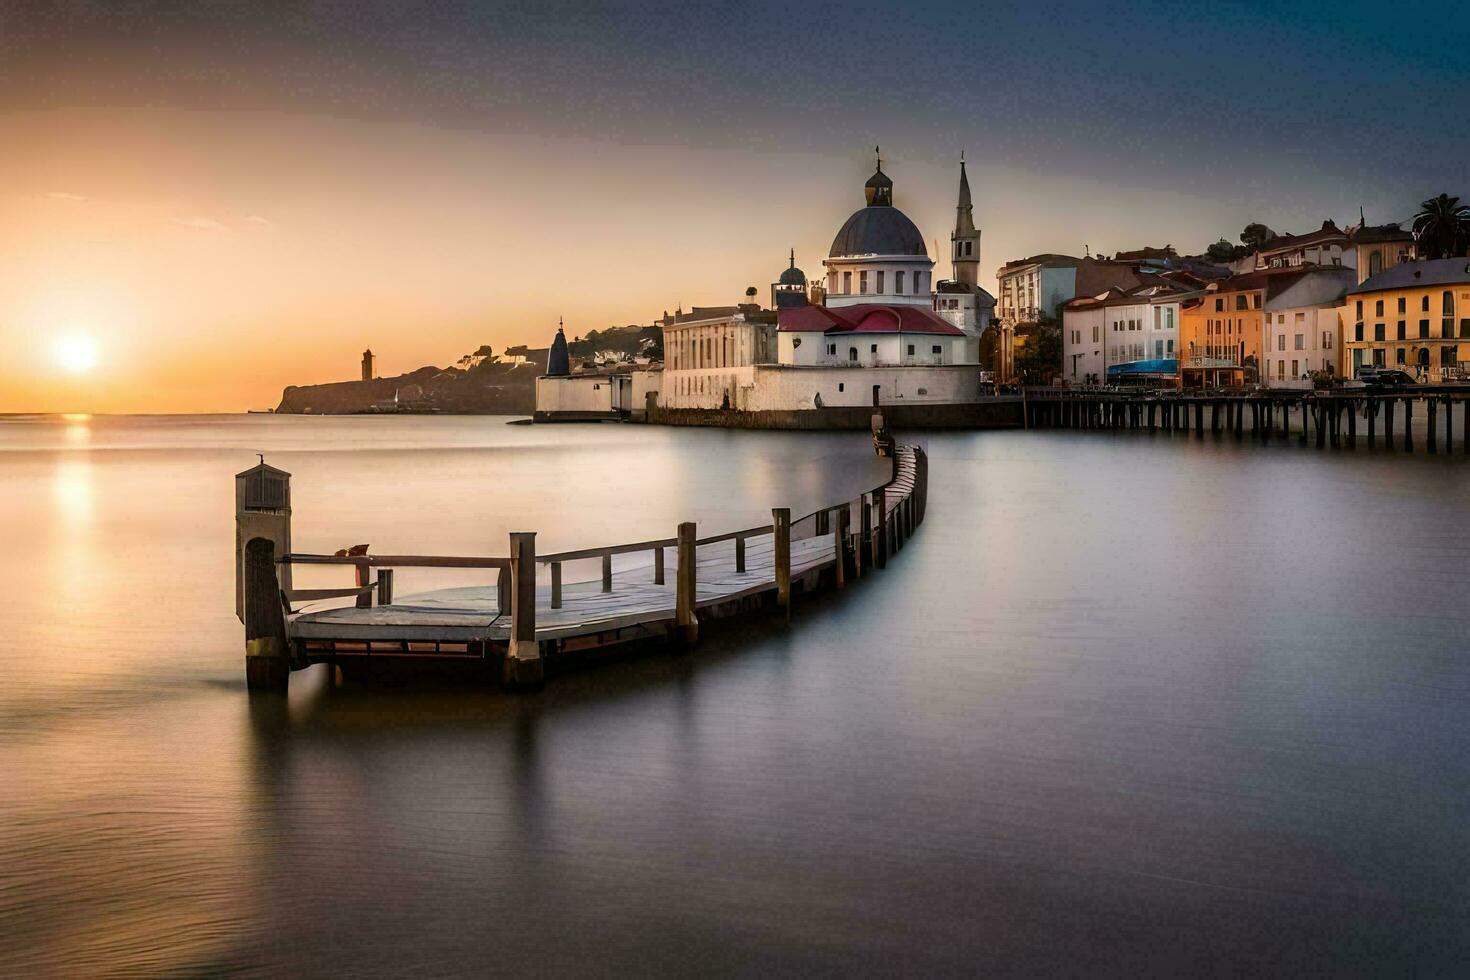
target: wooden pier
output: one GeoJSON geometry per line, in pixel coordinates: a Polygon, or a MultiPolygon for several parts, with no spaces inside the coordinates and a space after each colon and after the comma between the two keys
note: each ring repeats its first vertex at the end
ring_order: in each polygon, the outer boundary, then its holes
{"type": "Polygon", "coordinates": [[[374,658],[484,661],[512,689],[534,689],[543,683],[547,663],[614,646],[655,642],[685,651],[697,643],[701,622],[740,616],[789,615],[792,598],[826,588],[841,589],[850,580],[882,568],[923,520],[927,488],[927,457],[918,446],[897,446],[890,480],[872,490],[793,520],[788,508],[773,508],[771,524],[699,537],[694,522],[681,523],[672,538],[538,555],[533,532],[511,533],[506,556],[397,556],[366,553],[309,554],[291,550],[290,475],[263,463],[237,476],[237,612],[245,626],[247,687],[253,691],[285,691],[290,672],[321,662],[350,670],[374,658]],[[399,597],[393,592],[395,568],[455,568],[493,571],[494,584],[439,590],[399,597]],[[333,589],[293,589],[293,567],[331,564],[352,570],[353,584],[333,589]],[[563,583],[563,565],[600,559],[601,576],[590,581],[563,583]],[[614,572],[613,556],[649,553],[650,564],[614,572]],[[313,610],[311,604],[350,599],[353,605],[313,610]]]}
{"type": "Polygon", "coordinates": [[[1254,389],[1178,392],[1027,388],[1024,419],[1027,428],[1059,428],[1083,430],[1140,430],[1202,435],[1207,432],[1266,442],[1295,438],[1301,444],[1315,443],[1318,448],[1358,448],[1360,438],[1368,446],[1413,452],[1416,447],[1415,412],[1417,407],[1428,424],[1423,448],[1430,453],[1453,453],[1458,409],[1461,453],[1470,453],[1470,385],[1391,389],[1337,389],[1315,390],[1254,389]]]}

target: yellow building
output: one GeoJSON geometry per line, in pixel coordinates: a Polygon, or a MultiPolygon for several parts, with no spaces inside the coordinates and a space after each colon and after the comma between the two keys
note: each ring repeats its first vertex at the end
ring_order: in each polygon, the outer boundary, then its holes
{"type": "Polygon", "coordinates": [[[1470,259],[1462,258],[1401,262],[1371,276],[1347,294],[1347,305],[1342,308],[1344,375],[1355,378],[1364,366],[1402,368],[1430,383],[1463,377],[1470,371],[1470,259]]]}
{"type": "Polygon", "coordinates": [[[1266,285],[1274,275],[1300,275],[1296,269],[1268,270],[1233,277],[1209,285],[1203,298],[1182,308],[1179,347],[1180,385],[1184,388],[1216,387],[1254,381],[1260,361],[1263,330],[1263,302],[1266,285]]]}

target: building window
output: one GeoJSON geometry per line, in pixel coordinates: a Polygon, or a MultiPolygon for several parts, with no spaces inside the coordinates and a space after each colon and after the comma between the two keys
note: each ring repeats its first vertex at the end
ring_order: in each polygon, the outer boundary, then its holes
{"type": "Polygon", "coordinates": [[[1421,312],[1428,312],[1430,308],[1430,301],[1428,293],[1426,293],[1421,296],[1421,312]]]}
{"type": "Polygon", "coordinates": [[[864,270],[859,272],[859,294],[868,294],[868,272],[864,270]]]}
{"type": "Polygon", "coordinates": [[[895,274],[895,293],[901,295],[904,291],[904,271],[897,271],[895,274]]]}
{"type": "Polygon", "coordinates": [[[972,256],[972,251],[973,243],[967,240],[964,244],[964,254],[967,256],[972,256]]]}
{"type": "Polygon", "coordinates": [[[1380,251],[1376,250],[1371,253],[1369,260],[1369,276],[1375,275],[1382,271],[1383,267],[1383,257],[1380,251]]]}
{"type": "Polygon", "coordinates": [[[1237,311],[1248,310],[1248,300],[1246,294],[1238,294],[1235,298],[1235,308],[1237,311]]]}
{"type": "Polygon", "coordinates": [[[1386,338],[1385,324],[1381,323],[1374,324],[1374,333],[1375,341],[1384,341],[1386,338]]]}
{"type": "Polygon", "coordinates": [[[1397,308],[1399,313],[1406,313],[1406,297],[1400,296],[1397,300],[1397,308]]]}
{"type": "Polygon", "coordinates": [[[856,362],[858,358],[858,352],[856,347],[851,347],[849,350],[849,362],[856,362]]]}
{"type": "Polygon", "coordinates": [[[1167,348],[1167,352],[1171,357],[1174,353],[1174,340],[1170,338],[1166,342],[1167,348]]]}
{"type": "Polygon", "coordinates": [[[1286,339],[1285,334],[1278,334],[1277,339],[1278,343],[1277,347],[1278,351],[1283,351],[1286,349],[1285,345],[1286,339]]]}
{"type": "Polygon", "coordinates": [[[1447,290],[1442,293],[1442,316],[1447,317],[1452,317],[1454,313],[1453,293],[1447,290]]]}
{"type": "Polygon", "coordinates": [[[1359,299],[1356,303],[1356,319],[1360,320],[1363,319],[1363,301],[1359,299]]]}
{"type": "Polygon", "coordinates": [[[885,273],[882,269],[876,272],[876,292],[879,294],[883,294],[885,285],[885,273]]]}
{"type": "Polygon", "coordinates": [[[1375,302],[1375,316],[1384,316],[1384,301],[1380,299],[1375,302]]]}
{"type": "Polygon", "coordinates": [[[1457,350],[1457,346],[1443,346],[1441,349],[1441,365],[1445,367],[1450,367],[1454,366],[1458,363],[1457,350]]]}
{"type": "Polygon", "coordinates": [[[907,347],[907,355],[911,357],[915,355],[915,345],[909,344],[907,347]]]}
{"type": "Polygon", "coordinates": [[[1323,350],[1332,349],[1332,335],[1330,331],[1323,331],[1321,346],[1323,350]]]}
{"type": "Polygon", "coordinates": [[[1372,350],[1372,362],[1374,366],[1379,367],[1385,366],[1385,351],[1381,348],[1376,348],[1372,350]]]}
{"type": "Polygon", "coordinates": [[[870,353],[876,355],[878,351],[878,345],[873,343],[870,347],[870,353]]]}
{"type": "Polygon", "coordinates": [[[837,344],[832,343],[828,344],[827,353],[832,356],[836,355],[837,344]]]}
{"type": "Polygon", "coordinates": [[[1452,338],[1455,336],[1454,331],[1454,320],[1449,317],[1445,317],[1442,321],[1442,331],[1441,336],[1444,338],[1452,338]]]}
{"type": "Polygon", "coordinates": [[[1406,326],[1405,321],[1399,320],[1396,325],[1397,340],[1406,340],[1406,326]]]}
{"type": "Polygon", "coordinates": [[[842,273],[843,281],[843,294],[851,294],[851,271],[845,271],[842,273]]]}
{"type": "Polygon", "coordinates": [[[1470,318],[1461,318],[1459,322],[1459,338],[1470,338],[1470,318]]]}
{"type": "Polygon", "coordinates": [[[845,389],[845,384],[840,382],[839,381],[838,388],[839,392],[843,392],[845,389]]]}
{"type": "Polygon", "coordinates": [[[1297,359],[1293,359],[1291,363],[1291,376],[1294,380],[1298,375],[1298,371],[1299,363],[1297,359]]]}
{"type": "Polygon", "coordinates": [[[1418,336],[1422,339],[1427,339],[1430,334],[1430,321],[1427,319],[1419,319],[1419,331],[1418,336]]]}
{"type": "Polygon", "coordinates": [[[1294,350],[1305,350],[1305,335],[1302,333],[1297,333],[1294,337],[1294,350]]]}
{"type": "Polygon", "coordinates": [[[1257,310],[1261,309],[1262,301],[1262,293],[1254,293],[1251,298],[1251,308],[1257,310]]]}
{"type": "Polygon", "coordinates": [[[1397,348],[1395,352],[1395,363],[1401,365],[1406,363],[1405,352],[1405,348],[1397,348]]]}
{"type": "Polygon", "coordinates": [[[1364,338],[1364,326],[1362,322],[1356,323],[1354,328],[1355,332],[1354,338],[1355,342],[1363,342],[1364,338]]]}
{"type": "Polygon", "coordinates": [[[1224,302],[1223,298],[1219,298],[1217,297],[1215,301],[1215,312],[1223,312],[1224,308],[1224,302]]]}
{"type": "Polygon", "coordinates": [[[942,345],[934,345],[932,348],[932,353],[939,356],[942,352],[942,345]]]}

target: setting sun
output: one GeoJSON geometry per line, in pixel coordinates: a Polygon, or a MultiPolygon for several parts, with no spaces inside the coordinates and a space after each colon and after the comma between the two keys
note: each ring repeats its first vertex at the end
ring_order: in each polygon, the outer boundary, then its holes
{"type": "Polygon", "coordinates": [[[90,372],[99,362],[99,347],[94,338],[85,335],[73,334],[56,338],[53,349],[55,360],[63,369],[71,373],[80,374],[90,372]]]}

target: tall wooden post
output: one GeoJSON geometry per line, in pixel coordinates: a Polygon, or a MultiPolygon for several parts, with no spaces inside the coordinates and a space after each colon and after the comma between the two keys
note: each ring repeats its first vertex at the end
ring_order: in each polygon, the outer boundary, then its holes
{"type": "Polygon", "coordinates": [[[746,544],[744,536],[735,538],[735,570],[737,574],[744,574],[746,571],[746,544]]]}
{"type": "Polygon", "coordinates": [[[1385,443],[1388,449],[1394,449],[1394,420],[1395,400],[1391,398],[1385,398],[1383,404],[1385,421],[1384,426],[1385,443]]]}
{"type": "Polygon", "coordinates": [[[867,566],[873,565],[871,520],[872,514],[871,502],[867,493],[860,496],[860,525],[855,550],[855,570],[859,578],[863,575],[867,566]]]}
{"type": "Polygon", "coordinates": [[[535,532],[512,532],[510,536],[511,625],[503,676],[506,686],[512,689],[529,690],[539,688],[544,680],[544,666],[539,643],[536,638],[536,587],[535,532]]]}
{"type": "Polygon", "coordinates": [[[877,489],[873,492],[876,515],[876,531],[874,539],[876,553],[873,564],[880,569],[885,568],[888,556],[888,521],[886,501],[887,487],[877,489]]]}
{"type": "Polygon", "coordinates": [[[562,562],[551,562],[551,599],[550,606],[554,609],[561,608],[562,604],[562,562]]]}
{"type": "Polygon", "coordinates": [[[1376,425],[1378,406],[1372,398],[1364,400],[1365,412],[1367,416],[1368,426],[1367,438],[1369,448],[1374,448],[1376,445],[1376,425]]]}
{"type": "Polygon", "coordinates": [[[1290,434],[1290,416],[1291,402],[1282,402],[1282,419],[1281,434],[1284,439],[1289,438],[1290,434]]]}
{"type": "Polygon", "coordinates": [[[1413,398],[1412,396],[1404,400],[1405,416],[1405,421],[1403,445],[1405,451],[1413,452],[1413,398]]]}
{"type": "Polygon", "coordinates": [[[698,624],[696,604],[697,568],[696,523],[685,522],[678,525],[677,540],[676,596],[676,623],[679,645],[685,648],[691,647],[698,641],[698,624]]]}
{"type": "Polygon", "coordinates": [[[503,567],[498,570],[497,579],[497,612],[500,616],[509,614],[513,604],[512,574],[509,567],[503,567]]]}
{"type": "Polygon", "coordinates": [[[1301,413],[1302,411],[1300,443],[1305,446],[1308,438],[1308,419],[1310,410],[1316,400],[1314,395],[1310,398],[1304,398],[1301,404],[1301,413]]]}
{"type": "Polygon", "coordinates": [[[393,604],[393,588],[394,570],[386,568],[380,568],[378,572],[377,591],[377,601],[380,606],[393,604]]]}
{"type": "Polygon", "coordinates": [[[846,543],[851,515],[850,504],[843,504],[837,509],[834,525],[834,584],[837,589],[845,588],[846,568],[846,543]]]}
{"type": "Polygon", "coordinates": [[[660,585],[665,584],[665,549],[661,546],[654,548],[654,583],[660,585]]]}
{"type": "Polygon", "coordinates": [[[1357,449],[1357,414],[1355,402],[1349,401],[1347,407],[1347,426],[1348,430],[1347,439],[1348,448],[1353,449],[1357,449]]]}
{"type": "Polygon", "coordinates": [[[1447,455],[1452,453],[1453,424],[1453,403],[1448,395],[1444,398],[1445,418],[1445,452],[1447,455]]]}
{"type": "Polygon", "coordinates": [[[609,553],[602,556],[601,569],[601,591],[605,593],[611,592],[612,588],[612,557],[609,553]]]}
{"type": "Polygon", "coordinates": [[[1426,400],[1427,422],[1427,448],[1429,453],[1434,454],[1438,453],[1437,422],[1438,406],[1437,399],[1428,396],[1426,400]]]}
{"type": "Polygon", "coordinates": [[[255,537],[245,543],[242,589],[242,608],[246,641],[245,661],[247,688],[250,692],[285,692],[288,686],[290,650],[275,563],[275,545],[269,538],[255,537]]]}
{"type": "Polygon", "coordinates": [[[777,591],[777,600],[789,620],[791,601],[791,571],[790,548],[791,517],[789,508],[773,508],[774,575],[777,591]]]}

